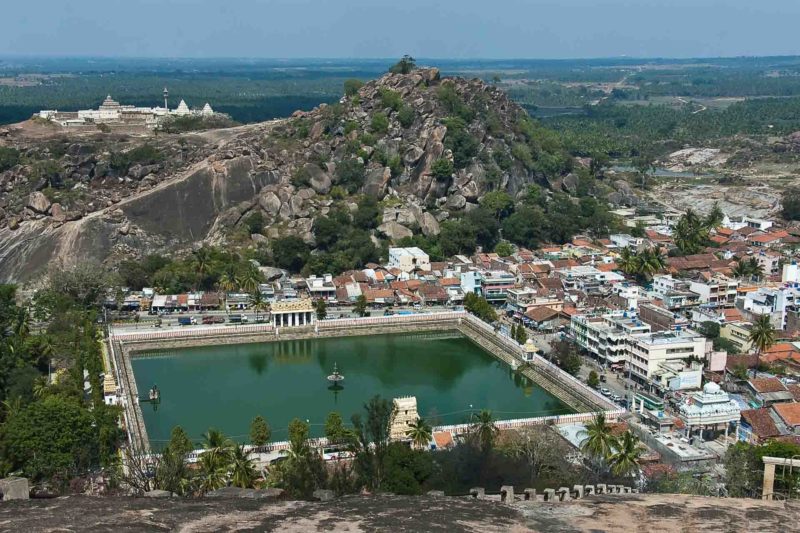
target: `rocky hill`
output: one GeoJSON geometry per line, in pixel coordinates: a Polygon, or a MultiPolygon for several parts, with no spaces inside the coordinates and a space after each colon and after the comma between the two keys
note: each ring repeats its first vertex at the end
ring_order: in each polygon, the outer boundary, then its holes
{"type": "Polygon", "coordinates": [[[516,195],[532,182],[568,190],[577,186],[570,172],[573,162],[553,133],[538,126],[501,91],[478,80],[441,78],[437,69],[417,69],[408,74],[388,74],[361,87],[352,86],[339,103],[296,113],[289,119],[197,134],[163,135],[148,138],[104,133],[74,133],[55,130],[49,125],[26,123],[0,132],[0,280],[30,280],[53,262],[74,263],[81,260],[111,261],[152,252],[178,253],[202,242],[232,246],[269,246],[270,239],[294,233],[312,246],[315,241],[315,219],[342,205],[352,210],[356,198],[366,195],[380,201],[382,217],[372,239],[399,239],[419,230],[426,235],[437,235],[441,221],[475,208],[487,190],[500,189],[516,195]],[[265,231],[241,238],[244,220],[258,212],[264,222],[265,231]]]}

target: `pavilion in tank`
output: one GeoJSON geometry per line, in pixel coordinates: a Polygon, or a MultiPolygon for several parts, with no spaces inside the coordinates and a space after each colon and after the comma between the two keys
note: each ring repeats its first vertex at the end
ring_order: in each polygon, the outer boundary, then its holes
{"type": "Polygon", "coordinates": [[[125,105],[113,100],[109,94],[97,109],[90,109],[67,112],[55,110],[42,110],[35,116],[53,122],[65,127],[73,127],[98,124],[117,125],[135,125],[144,126],[150,129],[155,129],[166,117],[178,117],[193,116],[210,117],[216,114],[208,102],[200,109],[191,109],[182,98],[176,109],[168,109],[168,91],[165,87],[163,94],[164,98],[164,107],[139,107],[131,105],[125,105]]]}
{"type": "Polygon", "coordinates": [[[270,311],[272,322],[275,326],[282,327],[309,326],[314,324],[316,316],[314,306],[312,300],[308,299],[299,299],[301,300],[279,301],[272,304],[270,311]]]}

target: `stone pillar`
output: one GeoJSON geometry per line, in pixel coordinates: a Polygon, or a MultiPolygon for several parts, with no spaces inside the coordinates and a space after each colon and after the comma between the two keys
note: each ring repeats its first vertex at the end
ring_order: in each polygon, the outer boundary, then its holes
{"type": "Polygon", "coordinates": [[[526,488],[524,491],[524,499],[527,501],[535,501],[536,499],[536,489],[530,488],[526,488]]]}
{"type": "Polygon", "coordinates": [[[9,478],[0,479],[0,493],[3,501],[18,500],[25,500],[29,499],[29,484],[27,478],[17,477],[7,477],[9,478]]]}
{"type": "Polygon", "coordinates": [[[548,489],[544,489],[544,491],[543,498],[545,502],[552,502],[555,498],[555,493],[556,493],[555,489],[549,488],[548,489]]]}
{"type": "Polygon", "coordinates": [[[595,492],[595,486],[593,485],[585,485],[584,490],[584,492],[586,496],[593,495],[595,492]]]}
{"type": "Polygon", "coordinates": [[[304,312],[302,313],[298,313],[298,317],[299,321],[298,325],[302,326],[305,325],[304,322],[305,313],[304,312]]]}
{"type": "Polygon", "coordinates": [[[604,494],[606,491],[606,485],[604,484],[597,484],[596,487],[596,494],[604,494]]]}
{"type": "Polygon", "coordinates": [[[485,496],[485,489],[482,487],[475,487],[471,489],[470,490],[470,495],[474,498],[479,499],[483,499],[485,496]]]}
{"type": "Polygon", "coordinates": [[[514,502],[514,489],[513,485],[507,485],[501,487],[501,502],[512,503],[514,502]]]}
{"type": "Polygon", "coordinates": [[[574,485],[573,490],[573,498],[576,499],[582,499],[584,496],[584,486],[582,485],[574,485]]]}
{"type": "Polygon", "coordinates": [[[556,492],[558,495],[558,500],[561,501],[569,500],[570,492],[569,488],[567,487],[560,487],[556,492]]]}
{"type": "Polygon", "coordinates": [[[769,500],[773,499],[774,484],[775,472],[775,464],[765,463],[764,468],[764,474],[762,488],[762,499],[769,500]]]}

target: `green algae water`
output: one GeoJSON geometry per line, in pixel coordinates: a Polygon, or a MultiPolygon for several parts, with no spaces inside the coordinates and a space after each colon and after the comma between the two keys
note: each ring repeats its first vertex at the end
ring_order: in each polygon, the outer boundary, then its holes
{"type": "Polygon", "coordinates": [[[572,413],[572,409],[536,384],[515,372],[458,332],[381,335],[183,348],[148,352],[133,357],[132,364],[141,398],[155,383],[161,391],[161,402],[156,407],[143,401],[141,407],[151,445],[156,451],[167,441],[173,427],[180,424],[193,439],[198,439],[211,426],[240,442],[248,442],[249,423],[257,415],[264,416],[272,428],[272,440],[286,440],[288,422],[295,417],[309,421],[313,437],[324,435],[324,420],[329,412],[338,411],[347,422],[353,413],[363,412],[363,404],[376,393],[388,399],[403,396],[416,396],[420,414],[434,425],[468,422],[470,412],[484,408],[491,409],[499,420],[572,413]],[[328,379],[335,365],[344,377],[341,390],[333,390],[328,379]]]}

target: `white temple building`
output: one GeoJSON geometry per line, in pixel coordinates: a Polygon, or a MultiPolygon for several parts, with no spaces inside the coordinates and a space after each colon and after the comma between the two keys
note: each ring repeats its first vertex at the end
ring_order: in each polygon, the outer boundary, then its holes
{"type": "Polygon", "coordinates": [[[108,95],[97,109],[78,110],[77,112],[64,112],[56,110],[42,110],[35,116],[53,122],[65,127],[101,124],[111,124],[142,125],[150,129],[156,128],[165,117],[198,116],[208,117],[216,114],[208,102],[200,109],[191,109],[182,98],[175,109],[168,109],[167,89],[164,93],[164,107],[141,107],[121,104],[108,95]]]}
{"type": "Polygon", "coordinates": [[[740,419],[740,407],[734,400],[715,383],[709,382],[704,385],[702,391],[694,392],[684,403],[679,406],[679,415],[687,427],[687,435],[691,435],[692,429],[702,429],[710,427],[714,429],[720,429],[720,425],[724,425],[725,435],[727,437],[730,423],[737,423],[740,419]]]}

